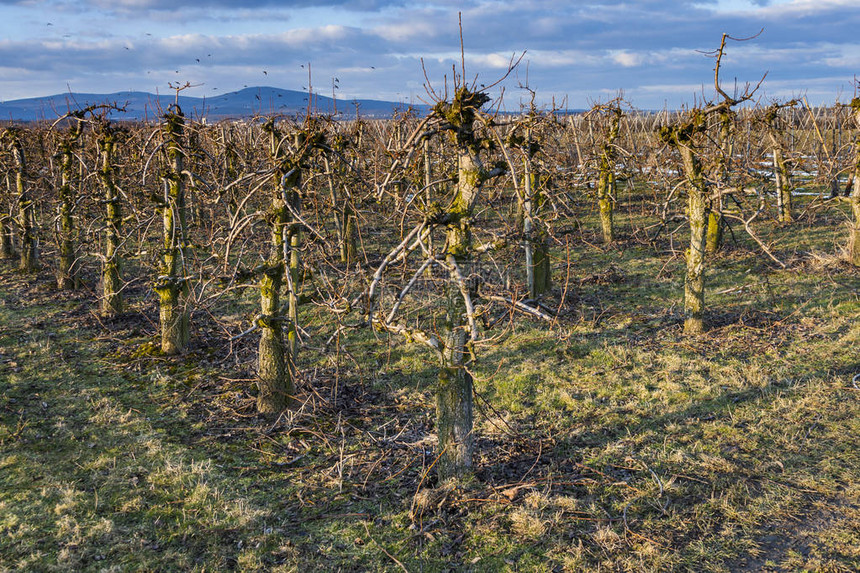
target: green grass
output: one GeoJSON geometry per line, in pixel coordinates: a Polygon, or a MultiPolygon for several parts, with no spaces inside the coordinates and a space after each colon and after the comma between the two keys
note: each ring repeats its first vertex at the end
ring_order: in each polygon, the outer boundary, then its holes
{"type": "MultiPolygon", "coordinates": [[[[681,334],[682,258],[668,253],[668,243],[653,247],[623,240],[610,249],[573,244],[574,273],[566,315],[553,326],[522,318],[495,326],[500,342],[481,349],[477,371],[477,470],[474,479],[458,484],[437,484],[432,474],[434,358],[422,349],[361,331],[348,334],[336,356],[313,340],[302,356],[301,410],[272,421],[254,415],[253,336],[228,346],[217,324],[195,315],[195,340],[186,356],[168,359],[157,352],[152,301],[132,292],[130,314],[104,324],[95,318],[91,293],[56,294],[47,274],[23,278],[2,261],[0,299],[0,571],[401,571],[643,571],[854,571],[860,569],[860,393],[850,380],[860,369],[860,273],[835,257],[842,233],[834,215],[823,214],[790,227],[759,226],[787,268],[776,269],[737,228],[737,241],[712,260],[708,275],[709,332],[690,338],[681,334]]],[[[236,332],[255,301],[250,293],[229,303],[236,332]]],[[[308,314],[308,329],[323,333],[325,317],[308,314]]]]}

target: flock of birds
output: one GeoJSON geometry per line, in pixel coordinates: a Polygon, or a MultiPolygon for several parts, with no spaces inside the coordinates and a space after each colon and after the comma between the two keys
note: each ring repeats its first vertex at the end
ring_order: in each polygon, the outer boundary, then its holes
{"type": "MultiPolygon", "coordinates": [[[[339,78],[335,77],[333,79],[333,89],[339,89],[339,78]]],[[[269,72],[266,69],[262,70],[262,74],[267,77],[269,72]]],[[[202,63],[201,58],[195,58],[195,61],[198,65],[202,63]]],[[[174,74],[181,74],[181,69],[175,69],[174,74]]],[[[124,50],[131,51],[131,47],[127,46],[123,46],[124,50]]],[[[50,27],[54,25],[52,22],[47,22],[46,26],[50,27]]],[[[71,34],[65,34],[61,37],[66,38],[71,37],[71,34]]],[[[152,33],[146,32],[145,35],[152,38],[152,33]]],[[[219,87],[213,87],[211,91],[217,91],[219,87]]],[[[300,68],[305,69],[305,65],[300,63],[300,68]]],[[[369,66],[371,70],[376,70],[375,66],[369,66]]],[[[153,70],[147,70],[146,74],[151,74],[153,70]]],[[[307,86],[302,86],[303,91],[307,90],[307,86]]],[[[212,54],[208,53],[206,57],[211,58],[212,54]]],[[[255,95],[257,100],[261,99],[259,95],[255,95]]],[[[248,88],[247,83],[243,87],[248,88]]],[[[282,94],[278,94],[278,97],[282,97],[282,94]]]]}

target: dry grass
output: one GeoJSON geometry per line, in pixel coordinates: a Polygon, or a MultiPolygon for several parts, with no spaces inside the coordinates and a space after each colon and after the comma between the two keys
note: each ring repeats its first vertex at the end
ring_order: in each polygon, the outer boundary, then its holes
{"type": "Polygon", "coordinates": [[[92,315],[88,293],[55,294],[46,275],[26,280],[3,268],[0,295],[0,571],[236,570],[241,571],[418,571],[760,571],[854,571],[860,569],[860,395],[850,379],[860,370],[860,274],[838,258],[832,231],[812,221],[798,231],[773,229],[775,246],[792,262],[786,270],[771,269],[749,243],[733,245],[715,259],[709,276],[710,330],[700,337],[682,337],[677,305],[682,277],[681,261],[631,241],[614,250],[575,245],[576,272],[582,277],[567,315],[552,328],[522,319],[512,325],[498,346],[483,349],[477,372],[478,445],[476,478],[459,484],[436,484],[433,475],[432,357],[418,348],[381,342],[362,332],[346,340],[338,359],[308,349],[300,382],[303,409],[274,421],[254,415],[253,340],[242,341],[230,352],[200,316],[196,343],[184,358],[166,358],[153,351],[153,325],[135,313],[102,326],[92,315]]]}

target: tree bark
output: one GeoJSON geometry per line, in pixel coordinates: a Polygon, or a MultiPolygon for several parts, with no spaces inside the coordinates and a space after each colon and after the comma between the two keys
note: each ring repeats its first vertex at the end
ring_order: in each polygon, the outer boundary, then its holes
{"type": "Polygon", "coordinates": [[[5,213],[0,214],[0,258],[5,259],[15,258],[15,253],[12,231],[12,227],[10,224],[11,218],[5,213]]]}
{"type": "Polygon", "coordinates": [[[781,147],[774,144],[773,151],[773,159],[774,173],[778,211],[778,219],[781,223],[785,223],[793,221],[791,187],[789,171],[785,162],[781,147]]]}
{"type": "Polygon", "coordinates": [[[616,188],[614,140],[618,137],[620,126],[621,110],[617,108],[610,109],[612,114],[610,127],[602,147],[599,163],[599,172],[597,192],[597,196],[602,230],[603,242],[607,244],[612,243],[615,239],[613,216],[616,188]]]}
{"type": "MultiPolygon", "coordinates": [[[[735,114],[729,110],[724,110],[720,115],[720,124],[719,141],[720,153],[718,163],[718,176],[721,188],[726,189],[730,187],[730,180],[729,167],[733,153],[733,144],[732,137],[735,114]]],[[[716,200],[712,202],[708,218],[708,226],[706,240],[706,253],[713,254],[722,249],[725,222],[722,212],[724,201],[722,192],[716,200]]]]}
{"type": "Polygon", "coordinates": [[[679,147],[688,183],[688,214],[690,229],[690,245],[686,252],[685,296],[684,300],[685,314],[684,333],[689,334],[698,334],[705,331],[704,315],[705,311],[705,252],[709,210],[706,186],[700,162],[690,145],[682,143],[679,147]]]}
{"type": "Polygon", "coordinates": [[[439,370],[436,401],[437,429],[439,448],[437,470],[440,480],[463,476],[472,471],[474,447],[472,402],[473,380],[467,369],[469,329],[463,287],[469,289],[469,284],[461,285],[460,281],[467,278],[471,272],[472,252],[471,218],[474,206],[480,192],[482,165],[476,153],[464,146],[458,148],[458,180],[457,193],[450,209],[445,258],[449,268],[449,278],[446,288],[447,303],[445,329],[443,337],[442,363],[439,370]]]}
{"type": "Polygon", "coordinates": [[[597,195],[601,225],[603,242],[610,245],[615,239],[614,235],[613,216],[613,191],[615,187],[615,177],[612,171],[607,158],[602,156],[600,160],[600,169],[598,182],[597,195]]]}
{"type": "Polygon", "coordinates": [[[21,245],[19,270],[26,273],[35,272],[38,268],[38,244],[35,227],[35,218],[31,193],[25,182],[26,170],[26,161],[24,151],[15,129],[7,129],[5,134],[15,165],[15,185],[18,208],[18,226],[21,245]]]}
{"type": "Polygon", "coordinates": [[[184,127],[184,117],[178,106],[173,106],[169,113],[165,115],[163,127],[168,164],[163,177],[165,192],[162,208],[163,228],[163,245],[161,271],[155,289],[159,296],[160,307],[161,349],[166,354],[175,354],[183,351],[189,341],[189,315],[185,307],[188,289],[186,274],[185,240],[186,224],[186,212],[183,179],[183,158],[182,139],[184,127]]]}
{"type": "Polygon", "coordinates": [[[102,295],[100,309],[102,316],[115,316],[121,314],[124,310],[124,304],[122,292],[122,259],[119,252],[122,224],[121,199],[113,179],[113,169],[112,162],[115,139],[115,134],[109,125],[102,125],[98,137],[98,143],[100,158],[99,177],[104,194],[105,214],[105,241],[104,262],[102,272],[102,295]]]}
{"type": "Polygon", "coordinates": [[[76,255],[74,213],[74,208],[77,196],[77,192],[73,184],[74,174],[73,168],[74,156],[74,147],[82,131],[82,124],[78,122],[70,128],[60,147],[61,169],[61,180],[59,192],[58,224],[59,228],[59,267],[57,273],[58,288],[62,290],[74,289],[79,287],[78,266],[76,262],[76,255]]]}
{"type": "Polygon", "coordinates": [[[260,281],[261,307],[261,318],[257,321],[262,330],[258,348],[258,389],[257,410],[265,414],[279,413],[290,406],[295,391],[292,374],[294,365],[292,354],[288,356],[283,330],[284,316],[281,308],[280,295],[286,271],[286,258],[288,254],[288,230],[291,218],[286,204],[293,189],[300,182],[300,171],[297,165],[291,169],[292,163],[283,159],[283,151],[280,147],[280,136],[273,122],[264,125],[270,134],[270,145],[272,158],[276,165],[274,178],[271,210],[267,218],[271,229],[271,250],[260,281]]]}

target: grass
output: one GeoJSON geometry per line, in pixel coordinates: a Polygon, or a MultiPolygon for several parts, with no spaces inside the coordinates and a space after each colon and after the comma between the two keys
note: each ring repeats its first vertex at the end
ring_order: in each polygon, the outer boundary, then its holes
{"type": "MultiPolygon", "coordinates": [[[[56,293],[47,274],[24,278],[3,261],[0,293],[0,571],[403,571],[854,571],[860,569],[860,395],[851,378],[860,371],[860,273],[837,258],[840,227],[824,214],[789,227],[765,229],[786,270],[768,264],[752,242],[740,237],[713,260],[708,276],[709,332],[699,337],[683,337],[678,306],[683,278],[682,260],[668,242],[654,247],[623,240],[611,249],[574,244],[575,274],[567,314],[552,327],[520,318],[504,327],[501,343],[481,349],[477,371],[477,472],[463,483],[436,483],[433,474],[433,357],[421,349],[360,332],[345,339],[337,356],[312,346],[304,352],[300,389],[305,406],[274,421],[254,415],[253,341],[248,337],[229,347],[215,325],[196,315],[194,344],[185,356],[169,359],[156,351],[153,301],[141,290],[129,293],[131,313],[106,323],[96,318],[91,292],[56,293]]],[[[308,324],[322,330],[324,319],[309,316],[308,324]]],[[[242,305],[229,310],[241,321],[242,305]]]]}

